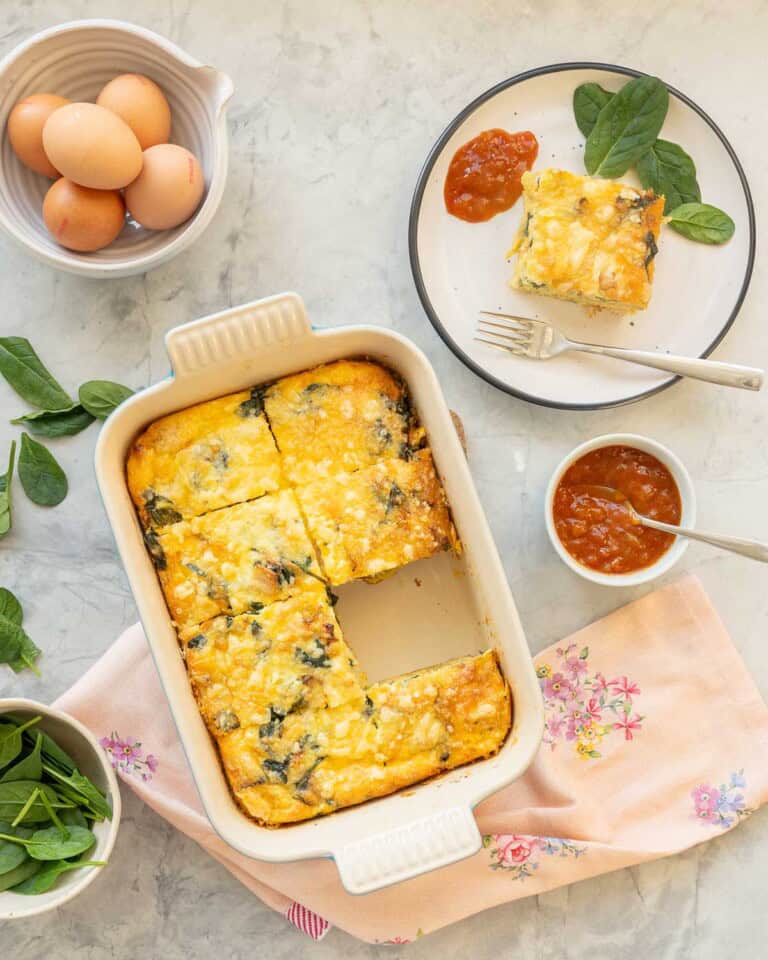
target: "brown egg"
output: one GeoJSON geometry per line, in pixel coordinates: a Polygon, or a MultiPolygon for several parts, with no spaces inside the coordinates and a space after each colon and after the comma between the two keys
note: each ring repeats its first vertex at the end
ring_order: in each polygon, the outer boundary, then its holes
{"type": "Polygon", "coordinates": [[[15,105],[8,118],[7,129],[11,145],[21,162],[34,171],[50,178],[59,177],[59,171],[52,165],[43,148],[42,131],[47,120],[53,112],[63,106],[67,105],[70,101],[54,94],[43,93],[27,96],[15,105]]]}
{"type": "Polygon", "coordinates": [[[139,74],[125,74],[115,78],[104,87],[97,98],[96,103],[120,116],[131,129],[137,138],[142,150],[161,143],[167,143],[170,137],[171,121],[170,107],[160,87],[149,78],[139,74]]]}
{"type": "Polygon", "coordinates": [[[63,247],[80,252],[92,252],[109,245],[120,233],[125,221],[125,206],[120,192],[113,190],[97,190],[81,186],[65,178],[61,178],[49,188],[43,203],[43,219],[48,230],[63,247]]]}
{"type": "Polygon", "coordinates": [[[203,195],[204,181],[201,167],[194,155],[183,147],[171,144],[159,144],[144,151],[144,161],[141,173],[126,189],[125,198],[128,209],[133,218],[144,227],[155,230],[170,229],[184,222],[195,212],[203,195]]]}
{"type": "Polygon", "coordinates": [[[95,104],[87,103],[72,103],[57,110],[49,117],[43,129],[43,146],[50,161],[65,177],[80,185],[97,189],[113,190],[124,187],[139,175],[142,165],[142,153],[138,140],[128,125],[113,112],[95,104]]]}

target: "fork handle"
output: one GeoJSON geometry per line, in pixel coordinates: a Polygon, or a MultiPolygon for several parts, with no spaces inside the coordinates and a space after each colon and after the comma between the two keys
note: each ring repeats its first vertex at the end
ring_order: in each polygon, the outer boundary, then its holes
{"type": "Polygon", "coordinates": [[[570,341],[572,349],[584,352],[608,356],[677,374],[727,386],[756,391],[761,390],[764,373],[761,369],[703,359],[696,359],[617,347],[611,347],[574,341],[570,341]]]}
{"type": "Polygon", "coordinates": [[[701,532],[686,528],[683,528],[644,517],[640,517],[641,525],[675,535],[680,535],[692,540],[700,541],[759,561],[768,563],[768,544],[749,539],[729,537],[701,532]]]}

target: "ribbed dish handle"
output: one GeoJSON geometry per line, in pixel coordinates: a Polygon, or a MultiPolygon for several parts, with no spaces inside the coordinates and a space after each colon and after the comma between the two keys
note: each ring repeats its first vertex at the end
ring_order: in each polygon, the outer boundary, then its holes
{"type": "Polygon", "coordinates": [[[295,293],[285,293],[256,301],[173,328],[166,334],[165,341],[174,374],[178,377],[196,374],[231,358],[247,356],[276,344],[281,344],[305,336],[312,331],[301,296],[295,293]]]}
{"type": "Polygon", "coordinates": [[[354,894],[365,894],[449,864],[476,853],[482,847],[482,839],[471,811],[468,807],[455,807],[440,811],[432,815],[346,845],[334,854],[342,883],[348,892],[354,894]]]}

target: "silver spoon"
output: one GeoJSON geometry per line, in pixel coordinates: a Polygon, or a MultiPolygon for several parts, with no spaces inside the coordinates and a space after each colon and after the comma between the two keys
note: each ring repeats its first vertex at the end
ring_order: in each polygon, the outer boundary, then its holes
{"type": "Polygon", "coordinates": [[[630,514],[634,522],[643,526],[677,536],[682,536],[688,539],[703,542],[768,564],[768,544],[753,540],[743,538],[727,537],[698,531],[662,522],[639,514],[625,495],[616,489],[608,486],[588,484],[578,484],[579,489],[598,498],[607,499],[623,506],[630,514]]]}

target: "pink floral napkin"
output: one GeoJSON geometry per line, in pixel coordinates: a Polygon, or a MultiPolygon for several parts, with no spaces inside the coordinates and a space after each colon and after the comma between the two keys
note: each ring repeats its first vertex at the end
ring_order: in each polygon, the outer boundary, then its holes
{"type": "Polygon", "coordinates": [[[485,841],[482,851],[467,860],[364,897],[348,896],[330,859],[276,865],[249,859],[230,849],[213,831],[202,809],[140,626],[131,627],[56,705],[80,718],[99,736],[125,782],[154,809],[205,848],[259,897],[316,940],[333,924],[364,940],[400,944],[490,907],[633,864],[672,854],[722,834],[754,812],[768,797],[768,711],[697,579],[688,577],[619,610],[544,651],[535,659],[546,707],[546,732],[537,759],[521,779],[481,804],[475,812],[485,841]]]}

